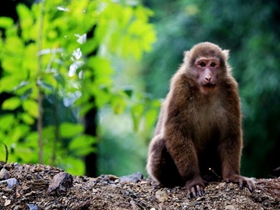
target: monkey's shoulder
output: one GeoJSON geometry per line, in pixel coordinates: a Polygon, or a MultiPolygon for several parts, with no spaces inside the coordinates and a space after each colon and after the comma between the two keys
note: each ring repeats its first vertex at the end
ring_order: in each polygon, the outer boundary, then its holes
{"type": "Polygon", "coordinates": [[[191,92],[199,91],[199,87],[196,80],[193,78],[183,73],[179,72],[177,72],[173,77],[171,81],[170,90],[170,92],[178,93],[179,94],[187,96],[184,94],[192,94],[191,92]]]}

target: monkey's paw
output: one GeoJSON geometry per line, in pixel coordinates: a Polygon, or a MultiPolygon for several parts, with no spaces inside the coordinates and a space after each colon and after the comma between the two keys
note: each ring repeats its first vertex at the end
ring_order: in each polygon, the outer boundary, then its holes
{"type": "Polygon", "coordinates": [[[204,193],[205,184],[208,183],[200,177],[196,177],[196,178],[190,180],[186,182],[185,186],[187,190],[188,199],[189,198],[195,197],[199,196],[202,196],[204,193]]]}
{"type": "Polygon", "coordinates": [[[254,179],[252,178],[250,178],[242,176],[235,174],[236,175],[232,175],[224,179],[227,183],[230,182],[236,183],[238,184],[240,189],[241,189],[245,186],[249,188],[248,189],[252,192],[256,189],[256,187],[254,183],[254,179]]]}

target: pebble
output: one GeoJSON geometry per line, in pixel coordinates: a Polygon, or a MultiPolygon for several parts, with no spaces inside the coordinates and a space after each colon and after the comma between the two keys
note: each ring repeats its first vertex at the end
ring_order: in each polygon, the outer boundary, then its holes
{"type": "Polygon", "coordinates": [[[139,172],[136,172],[130,175],[124,176],[123,176],[119,178],[120,183],[127,182],[131,182],[135,183],[141,181],[143,179],[143,175],[139,172]]]}
{"type": "Polygon", "coordinates": [[[9,178],[11,179],[5,179],[7,180],[0,181],[0,184],[5,183],[9,184],[8,185],[7,187],[13,189],[11,188],[15,188],[13,187],[18,184],[18,183],[17,179],[13,178],[9,178]]]}
{"type": "Polygon", "coordinates": [[[11,200],[6,200],[4,204],[4,206],[7,206],[11,204],[11,200]]]}
{"type": "Polygon", "coordinates": [[[0,180],[4,180],[10,178],[10,176],[8,170],[7,170],[4,168],[2,168],[0,172],[0,180]]]}
{"type": "Polygon", "coordinates": [[[167,200],[168,198],[168,196],[166,192],[162,190],[158,190],[157,192],[156,190],[155,197],[161,202],[163,202],[167,200]]]}
{"type": "Polygon", "coordinates": [[[27,204],[27,205],[29,208],[29,210],[39,210],[38,206],[34,204],[27,204]]]}
{"type": "Polygon", "coordinates": [[[236,210],[236,208],[232,205],[227,205],[226,207],[225,205],[225,210],[236,210]]]}

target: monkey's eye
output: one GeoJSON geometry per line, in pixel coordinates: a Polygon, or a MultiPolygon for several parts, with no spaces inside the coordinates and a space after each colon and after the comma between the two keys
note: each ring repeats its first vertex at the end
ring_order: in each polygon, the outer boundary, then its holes
{"type": "Polygon", "coordinates": [[[216,65],[215,61],[214,63],[213,61],[210,65],[211,67],[215,67],[216,65]]]}
{"type": "Polygon", "coordinates": [[[205,67],[206,65],[206,63],[204,62],[200,62],[199,66],[201,67],[205,67]]]}

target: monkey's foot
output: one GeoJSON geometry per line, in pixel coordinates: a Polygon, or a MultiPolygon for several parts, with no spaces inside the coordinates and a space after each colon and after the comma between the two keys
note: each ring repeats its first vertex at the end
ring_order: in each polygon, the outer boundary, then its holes
{"type": "Polygon", "coordinates": [[[202,177],[199,177],[195,178],[186,182],[185,186],[187,190],[187,194],[188,198],[196,197],[198,196],[202,196],[204,194],[204,190],[206,182],[206,181],[201,178],[202,177]]]}
{"type": "Polygon", "coordinates": [[[228,182],[226,183],[231,182],[236,183],[238,184],[240,189],[242,189],[245,185],[252,193],[256,188],[256,187],[254,183],[254,179],[252,178],[248,178],[243,176],[237,175],[232,175],[224,179],[224,181],[228,182]]]}

